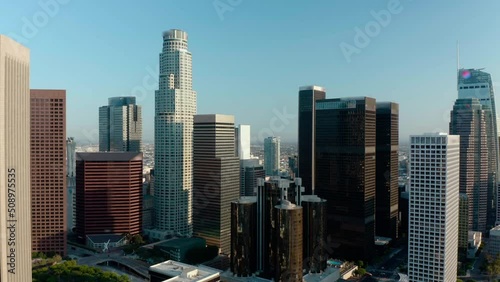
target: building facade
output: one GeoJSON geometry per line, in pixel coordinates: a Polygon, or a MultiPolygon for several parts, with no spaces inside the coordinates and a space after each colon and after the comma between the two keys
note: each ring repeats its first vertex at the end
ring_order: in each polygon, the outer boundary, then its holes
{"type": "Polygon", "coordinates": [[[251,158],[251,134],[250,136],[251,129],[250,125],[244,125],[240,124],[237,128],[235,137],[237,146],[236,148],[238,157],[242,160],[249,159],[251,158]]]}
{"type": "Polygon", "coordinates": [[[339,257],[351,260],[361,260],[373,258],[375,234],[376,163],[376,99],[365,97],[357,98],[344,98],[320,100],[316,102],[316,124],[315,165],[316,169],[315,194],[327,201],[328,227],[327,237],[339,244],[336,252],[339,257]]]}
{"type": "Polygon", "coordinates": [[[399,198],[398,171],[399,159],[398,161],[399,147],[399,104],[390,102],[378,102],[376,105],[376,229],[376,235],[394,239],[398,238],[398,219],[399,209],[398,204],[399,198]]]}
{"type": "Polygon", "coordinates": [[[193,235],[205,239],[207,244],[219,247],[220,251],[225,254],[230,254],[231,230],[231,203],[239,198],[240,190],[240,175],[239,158],[234,155],[234,116],[215,114],[213,115],[194,115],[193,145],[193,235]]]}
{"type": "Polygon", "coordinates": [[[460,193],[459,198],[459,227],[458,242],[459,254],[465,254],[467,247],[468,242],[469,220],[469,206],[468,197],[466,193],[460,193]]]}
{"type": "Polygon", "coordinates": [[[474,231],[487,232],[487,226],[488,185],[488,153],[486,125],[484,111],[478,99],[475,98],[457,99],[451,112],[450,125],[450,134],[460,136],[460,193],[466,193],[468,201],[468,231],[474,231]]]}
{"type": "Polygon", "coordinates": [[[315,161],[316,127],[316,101],[326,99],[326,92],[325,88],[318,86],[305,86],[299,88],[298,111],[298,176],[302,178],[303,184],[306,190],[306,194],[314,194],[315,181],[315,161]]]}
{"type": "Polygon", "coordinates": [[[67,199],[66,146],[66,90],[35,90],[31,89],[30,93],[31,107],[31,200],[32,222],[32,251],[48,253],[52,251],[64,256],[66,255],[67,229],[67,199]]]}
{"type": "Polygon", "coordinates": [[[116,234],[120,235],[125,233],[133,235],[141,233],[142,224],[142,178],[143,158],[142,153],[132,152],[100,152],[96,153],[76,153],[76,188],[77,192],[76,207],[77,212],[76,223],[76,232],[81,240],[85,240],[86,236],[91,235],[116,234]]]}
{"type": "Polygon", "coordinates": [[[267,176],[274,176],[279,175],[280,169],[280,141],[279,137],[269,137],[264,140],[264,166],[265,172],[267,176]]]}
{"type": "Polygon", "coordinates": [[[169,234],[192,235],[192,214],[193,144],[193,118],[196,113],[196,93],[192,87],[192,56],[188,49],[188,36],[186,32],[180,30],[172,29],[163,33],[163,48],[160,54],[160,64],[159,87],[155,94],[155,213],[155,228],[169,234]]]}
{"type": "Polygon", "coordinates": [[[31,238],[31,184],[30,161],[30,91],[29,84],[30,62],[30,50],[5,35],[0,35],[0,75],[0,141],[0,175],[4,181],[0,185],[0,201],[3,208],[0,211],[0,247],[2,255],[0,257],[0,281],[32,281],[31,238]]]}
{"type": "Polygon", "coordinates": [[[66,156],[67,178],[66,176],[67,194],[67,226],[68,232],[72,232],[76,224],[76,158],[76,143],[73,137],[69,137],[66,141],[66,145],[67,151],[66,156]]]}
{"type": "Polygon", "coordinates": [[[250,277],[256,272],[257,268],[257,201],[256,197],[241,197],[240,200],[231,203],[231,256],[230,269],[233,274],[239,277],[250,277]]]}
{"type": "Polygon", "coordinates": [[[460,69],[457,74],[458,78],[458,99],[475,98],[479,100],[484,111],[486,127],[488,154],[488,189],[487,220],[487,226],[492,227],[499,217],[500,210],[498,208],[498,191],[497,187],[498,177],[498,158],[499,148],[498,141],[497,120],[493,84],[492,79],[490,74],[485,72],[480,69],[460,69]]]}
{"type": "Polygon", "coordinates": [[[241,170],[240,175],[240,196],[255,196],[257,191],[257,178],[265,178],[265,171],[263,166],[259,164],[259,159],[248,159],[246,160],[240,160],[240,167],[241,170]]]}
{"type": "Polygon", "coordinates": [[[441,282],[457,281],[457,266],[459,211],[459,184],[460,162],[460,136],[443,133],[430,133],[432,134],[416,135],[410,137],[410,182],[409,235],[408,240],[409,244],[408,273],[410,281],[430,281],[441,282]]]}
{"type": "Polygon", "coordinates": [[[137,105],[136,104],[136,97],[114,97],[108,99],[108,105],[99,108],[99,151],[104,152],[125,151],[138,152],[142,152],[142,107],[137,105]]]}
{"type": "Polygon", "coordinates": [[[329,249],[327,246],[326,238],[327,226],[327,202],[315,195],[302,195],[303,221],[303,245],[304,269],[311,273],[321,273],[327,266],[328,253],[329,249]]]}

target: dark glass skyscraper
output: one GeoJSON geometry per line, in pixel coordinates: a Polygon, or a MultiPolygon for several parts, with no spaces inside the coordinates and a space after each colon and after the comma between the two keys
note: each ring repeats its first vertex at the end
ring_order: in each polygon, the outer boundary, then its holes
{"type": "Polygon", "coordinates": [[[316,160],[316,194],[328,202],[328,233],[331,240],[339,244],[336,255],[348,259],[368,259],[373,257],[375,228],[376,146],[376,99],[365,97],[320,100],[316,105],[316,140],[315,144],[316,160]]]}
{"type": "Polygon", "coordinates": [[[450,134],[455,135],[460,135],[460,193],[466,194],[469,203],[468,208],[468,230],[486,232],[487,219],[488,185],[488,148],[487,143],[488,137],[486,129],[485,113],[478,99],[475,98],[457,99],[451,112],[450,127],[450,134]]]}
{"type": "Polygon", "coordinates": [[[305,86],[299,88],[299,99],[298,103],[299,107],[298,114],[298,177],[302,178],[302,184],[305,188],[306,194],[312,194],[315,185],[314,174],[314,149],[316,137],[315,125],[316,119],[316,101],[325,99],[326,95],[325,89],[323,87],[315,86],[305,86]]]}
{"type": "Polygon", "coordinates": [[[315,195],[305,195],[302,197],[303,217],[303,247],[304,269],[312,273],[319,273],[325,269],[327,265],[328,254],[327,253],[326,238],[327,216],[326,212],[327,202],[315,195]]]}
{"type": "Polygon", "coordinates": [[[230,265],[231,271],[234,275],[246,277],[251,276],[256,272],[257,246],[257,202],[256,197],[243,197],[239,200],[231,203],[231,263],[230,265]]]}
{"type": "Polygon", "coordinates": [[[398,202],[399,198],[398,175],[398,160],[399,138],[399,105],[391,102],[380,102],[376,104],[376,230],[376,235],[396,239],[398,236],[398,202]]]}

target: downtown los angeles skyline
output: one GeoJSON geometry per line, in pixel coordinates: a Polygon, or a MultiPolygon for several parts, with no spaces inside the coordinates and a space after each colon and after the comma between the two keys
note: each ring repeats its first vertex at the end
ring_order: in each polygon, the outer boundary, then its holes
{"type": "Polygon", "coordinates": [[[0,32],[11,36],[32,50],[31,88],[66,89],[68,110],[67,131],[79,144],[98,143],[98,107],[107,104],[108,98],[118,96],[136,96],[138,105],[143,106],[144,142],[153,142],[154,114],[154,91],[158,89],[158,57],[161,50],[162,32],[172,28],[184,29],[190,36],[190,50],[193,54],[193,87],[198,93],[198,114],[217,113],[235,115],[235,124],[251,124],[253,143],[260,143],[272,132],[284,142],[297,142],[297,94],[301,85],[318,85],[326,88],[327,98],[362,96],[374,97],[379,101],[393,101],[400,104],[400,140],[407,144],[409,134],[436,131],[448,132],[449,113],[457,97],[456,76],[456,41],[460,41],[460,66],[464,68],[483,68],[492,75],[494,87],[500,76],[500,38],[496,28],[500,21],[495,15],[500,3],[486,1],[480,6],[464,1],[443,1],[432,3],[405,0],[395,1],[373,1],[360,4],[328,1],[288,3],[284,1],[269,3],[261,1],[200,1],[183,1],[132,3],[115,10],[116,0],[97,4],[67,0],[21,1],[14,3],[2,3],[0,11],[0,32]],[[315,17],[303,17],[313,13],[315,17]]]}

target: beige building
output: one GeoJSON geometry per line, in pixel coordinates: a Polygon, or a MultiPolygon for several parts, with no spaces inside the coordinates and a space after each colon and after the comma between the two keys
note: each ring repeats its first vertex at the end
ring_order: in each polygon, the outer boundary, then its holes
{"type": "Polygon", "coordinates": [[[32,277],[31,260],[31,204],[30,181],[30,91],[29,87],[30,57],[29,49],[5,36],[0,35],[0,180],[0,218],[0,276],[0,280],[12,282],[19,281],[31,281],[32,277]]]}

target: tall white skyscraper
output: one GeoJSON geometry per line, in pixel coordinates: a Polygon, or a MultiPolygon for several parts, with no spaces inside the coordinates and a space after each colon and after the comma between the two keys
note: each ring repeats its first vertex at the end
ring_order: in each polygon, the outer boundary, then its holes
{"type": "Polygon", "coordinates": [[[30,62],[30,50],[6,36],[0,34],[0,165],[2,182],[0,182],[0,281],[31,281],[32,274],[31,252],[32,254],[31,191],[30,142],[30,90],[29,86],[30,62]]]}
{"type": "Polygon", "coordinates": [[[108,105],[99,108],[99,151],[121,151],[142,152],[142,107],[137,105],[136,104],[136,97],[114,97],[108,99],[108,105]]]}
{"type": "Polygon", "coordinates": [[[250,133],[250,125],[244,125],[240,124],[237,131],[238,133],[237,139],[238,153],[239,158],[242,160],[251,158],[250,143],[251,138],[250,133]]]}
{"type": "Polygon", "coordinates": [[[460,137],[456,135],[449,135],[445,133],[433,133],[429,134],[411,136],[410,169],[409,236],[408,274],[410,281],[435,282],[441,282],[457,281],[457,270],[459,198],[460,137]]]}
{"type": "Polygon", "coordinates": [[[264,140],[264,166],[265,172],[267,176],[273,176],[279,174],[280,166],[280,141],[279,137],[269,137],[264,140]]]}
{"type": "Polygon", "coordinates": [[[188,236],[192,236],[192,196],[193,164],[193,118],[196,113],[196,93],[192,88],[192,56],[188,49],[188,36],[186,32],[179,30],[173,29],[163,33],[163,48],[160,54],[160,64],[159,87],[155,94],[155,227],[167,234],[176,234],[188,236]]]}

